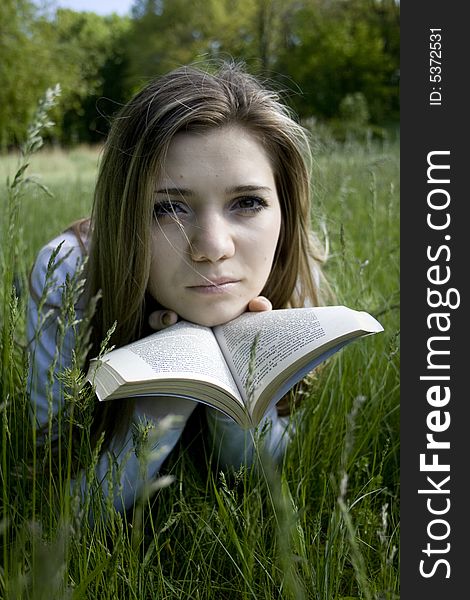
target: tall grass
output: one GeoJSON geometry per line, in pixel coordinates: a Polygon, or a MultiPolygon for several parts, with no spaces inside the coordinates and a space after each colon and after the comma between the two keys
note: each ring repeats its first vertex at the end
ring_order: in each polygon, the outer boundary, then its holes
{"type": "MultiPolygon", "coordinates": [[[[12,157],[0,158],[0,173],[10,169],[10,184],[1,194],[2,232],[0,322],[1,331],[0,464],[2,491],[0,522],[0,598],[101,598],[223,598],[344,600],[354,598],[391,600],[399,597],[398,547],[399,543],[399,378],[399,320],[398,153],[397,142],[377,145],[352,143],[318,153],[314,174],[316,195],[313,219],[330,251],[327,272],[341,303],[373,313],[384,325],[385,333],[354,343],[333,357],[301,392],[302,404],[295,416],[298,429],[280,469],[260,453],[253,468],[231,473],[216,472],[200,435],[191,439],[172,454],[166,470],[172,476],[149,489],[133,513],[118,514],[105,498],[101,506],[93,469],[97,456],[89,450],[87,425],[82,430],[82,448],[87,454],[87,476],[92,493],[83,501],[70,484],[73,460],[65,443],[61,457],[61,477],[51,477],[48,467],[51,457],[49,449],[39,449],[29,416],[25,323],[26,275],[38,248],[76,217],[87,215],[90,208],[98,154],[94,149],[39,152],[33,160],[53,198],[39,188],[32,189],[23,181],[19,186],[20,194],[11,202],[15,167],[12,157]],[[87,516],[91,504],[104,515],[92,524],[87,516]]],[[[88,409],[78,362],[63,378],[75,416],[86,417],[88,409]]],[[[69,305],[62,308],[64,319],[73,317],[74,282],[70,283],[69,305]]],[[[148,458],[143,444],[142,461],[148,458]]],[[[149,432],[141,431],[143,442],[149,432]]]]}

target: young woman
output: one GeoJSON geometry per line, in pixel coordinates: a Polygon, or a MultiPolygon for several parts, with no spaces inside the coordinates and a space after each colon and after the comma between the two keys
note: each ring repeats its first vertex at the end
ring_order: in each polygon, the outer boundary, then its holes
{"type": "MultiPolygon", "coordinates": [[[[40,427],[46,425],[52,412],[56,419],[64,404],[59,381],[55,376],[52,390],[47,374],[53,361],[55,374],[70,364],[75,341],[72,329],[67,329],[60,356],[55,354],[58,325],[53,310],[44,324],[45,310],[61,305],[64,279],[75,274],[78,262],[87,254],[85,291],[76,306],[79,316],[98,291],[102,295],[92,321],[92,348],[87,358],[98,355],[101,342],[116,321],[110,344],[121,346],[183,318],[208,327],[223,323],[248,310],[254,311],[322,304],[321,255],[316,251],[310,225],[310,151],[307,136],[275,94],[235,65],[224,65],[215,73],[192,67],[182,67],[148,84],[115,116],[100,165],[91,220],[80,222],[41,249],[32,272],[28,322],[32,366],[30,380],[34,417],[40,427]],[[44,293],[47,268],[53,251],[61,243],[54,272],[55,288],[46,290],[46,304],[37,301],[44,293]]],[[[139,399],[96,404],[92,427],[92,443],[105,436],[97,469],[105,495],[109,492],[106,471],[112,469],[121,493],[112,495],[118,510],[131,507],[143,482],[133,448],[131,425],[145,418],[156,424],[167,414],[179,415],[179,423],[157,440],[159,458],[150,462],[145,477],[153,478],[175,445],[196,403],[184,399],[139,399]]],[[[252,461],[252,439],[220,412],[206,408],[208,438],[220,463],[235,466],[252,461]]],[[[262,424],[268,424],[264,445],[276,459],[285,451],[287,421],[273,408],[262,424]]]]}

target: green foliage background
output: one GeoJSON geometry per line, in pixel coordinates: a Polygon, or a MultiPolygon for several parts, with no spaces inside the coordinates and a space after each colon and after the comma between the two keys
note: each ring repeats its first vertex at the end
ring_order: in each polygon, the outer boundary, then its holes
{"type": "Polygon", "coordinates": [[[29,0],[2,0],[0,10],[0,151],[14,146],[25,136],[25,127],[45,89],[59,83],[62,89],[61,99],[52,116],[56,126],[50,140],[63,144],[102,142],[107,131],[109,117],[147,80],[177,66],[191,62],[234,58],[245,61],[250,71],[267,78],[285,92],[286,98],[302,119],[334,121],[341,117],[341,103],[355,97],[368,109],[363,123],[379,133],[383,127],[398,120],[399,37],[399,2],[391,0],[135,0],[130,17],[106,16],[64,9],[50,10],[29,0]]]}

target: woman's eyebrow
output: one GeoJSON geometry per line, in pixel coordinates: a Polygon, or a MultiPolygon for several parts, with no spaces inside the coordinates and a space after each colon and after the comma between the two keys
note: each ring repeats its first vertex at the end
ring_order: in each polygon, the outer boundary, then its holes
{"type": "Polygon", "coordinates": [[[231,194],[235,193],[252,192],[261,191],[272,192],[272,189],[270,187],[261,185],[252,184],[250,185],[242,185],[226,188],[226,193],[231,194]]]}
{"type": "MultiPolygon", "coordinates": [[[[225,193],[230,194],[240,193],[255,192],[265,191],[266,192],[272,192],[272,189],[270,187],[261,185],[253,184],[249,184],[247,185],[239,185],[231,187],[225,189],[225,193]]],[[[196,195],[193,190],[186,188],[178,188],[174,187],[172,188],[165,188],[157,189],[155,193],[158,194],[164,194],[172,196],[183,196],[187,197],[196,195]]]]}

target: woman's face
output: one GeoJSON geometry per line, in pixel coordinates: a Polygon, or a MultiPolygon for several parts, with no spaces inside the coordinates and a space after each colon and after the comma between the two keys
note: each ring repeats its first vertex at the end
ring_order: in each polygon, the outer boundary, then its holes
{"type": "Polygon", "coordinates": [[[260,294],[270,273],[281,227],[281,212],[271,165],[265,150],[252,134],[239,126],[214,129],[204,133],[181,133],[176,135],[169,148],[161,177],[156,181],[154,217],[152,232],[151,266],[148,287],[149,292],[162,307],[173,310],[183,319],[207,326],[214,326],[231,320],[246,310],[249,301],[260,294]]]}

